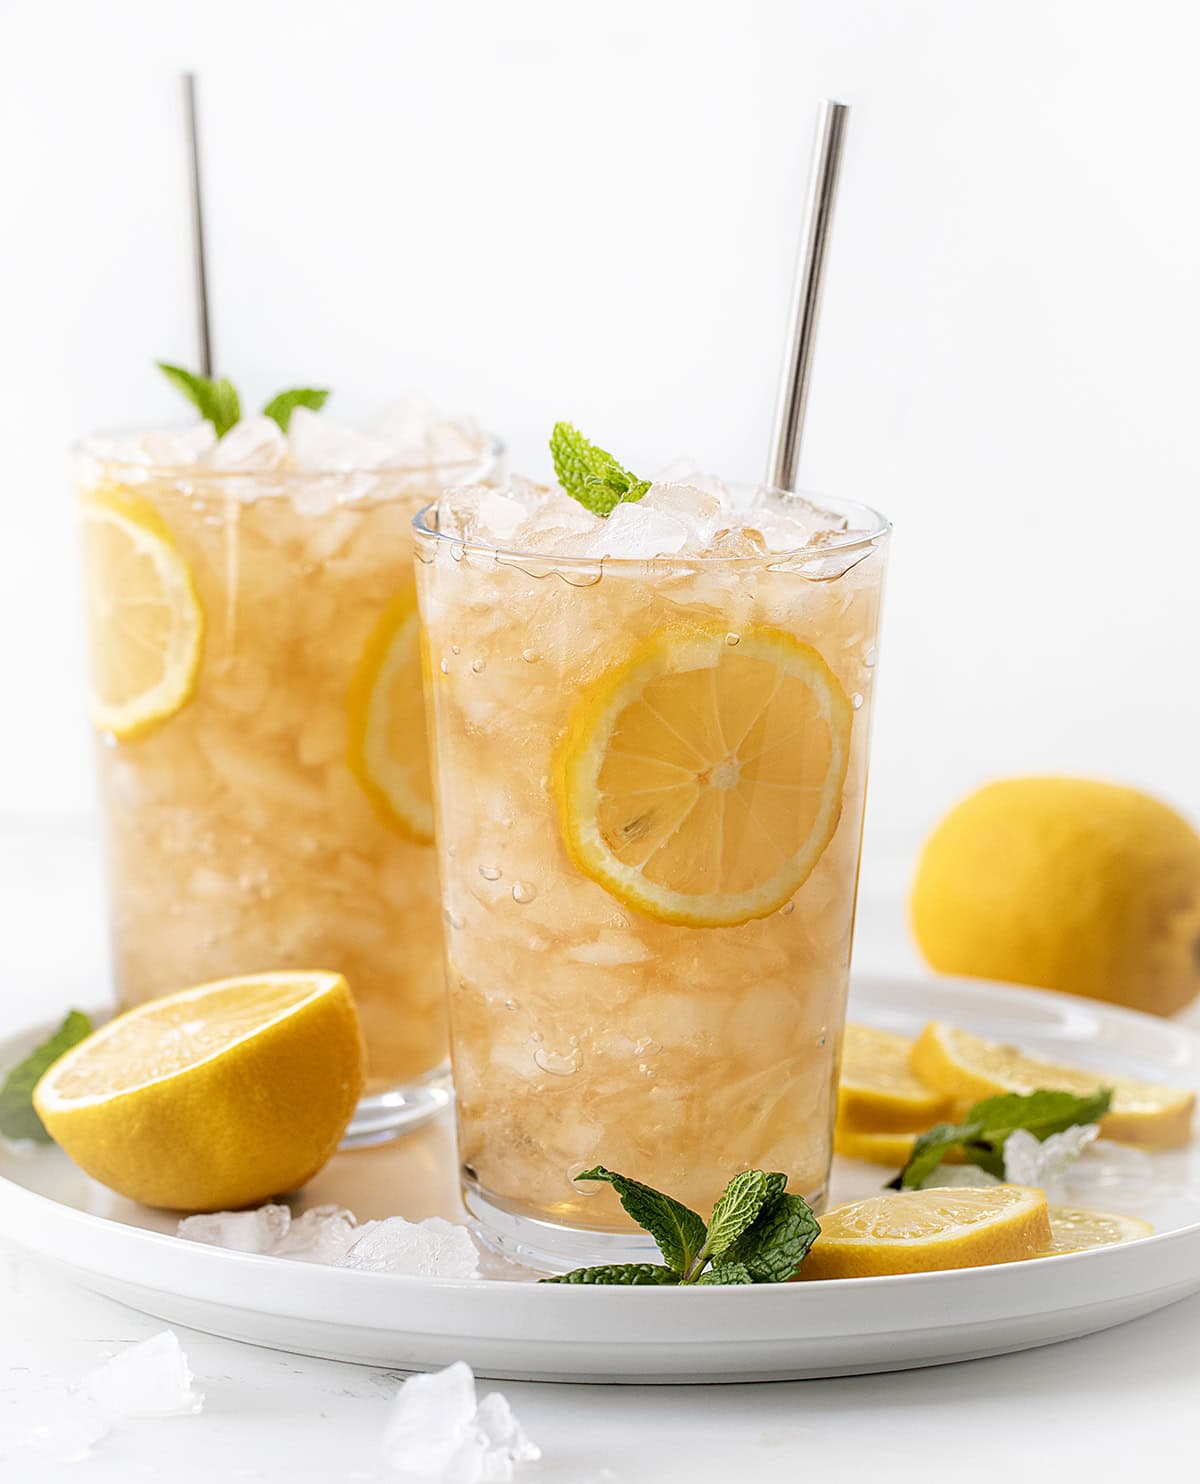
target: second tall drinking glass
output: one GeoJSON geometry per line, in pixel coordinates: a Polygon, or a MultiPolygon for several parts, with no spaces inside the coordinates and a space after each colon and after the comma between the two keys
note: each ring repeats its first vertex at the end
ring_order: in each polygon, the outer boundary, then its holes
{"type": "MultiPolygon", "coordinates": [[[[713,552],[648,559],[562,555],[605,528],[562,497],[535,495],[528,534],[508,542],[476,538],[451,499],[417,517],[417,582],[427,640],[453,1055],[466,1203],[491,1241],[539,1266],[558,1267],[644,1255],[644,1245],[607,1187],[575,1178],[598,1163],[654,1186],[706,1213],[730,1176],[747,1166],[786,1172],[793,1190],[819,1206],[827,1188],[867,773],[867,738],[888,525],[871,510],[838,503],[823,511],[762,491],[760,528],[718,532],[713,552]],[[803,550],[774,552],[793,510],[826,525],[803,550]],[[578,535],[557,528],[578,517],[578,535]]],[[[692,496],[654,487],[641,514],[611,521],[612,543],[627,547],[640,520],[651,543],[670,535],[670,502],[692,496]]]]}

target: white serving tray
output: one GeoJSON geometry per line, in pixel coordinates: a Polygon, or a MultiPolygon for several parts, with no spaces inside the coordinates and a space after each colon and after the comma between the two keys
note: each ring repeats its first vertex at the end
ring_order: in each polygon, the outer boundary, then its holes
{"type": "MultiPolygon", "coordinates": [[[[1200,1288],[1200,1149],[1156,1154],[1153,1193],[1132,1211],[1154,1222],[1156,1235],[1116,1247],[998,1267],[792,1285],[694,1289],[544,1286],[510,1279],[439,1280],[364,1273],[204,1247],[172,1236],[177,1218],[124,1201],[92,1182],[53,1147],[26,1154],[0,1147],[0,1234],[67,1271],[79,1284],[170,1322],[282,1350],[403,1370],[433,1368],[464,1358],[481,1376],[573,1382],[664,1383],[796,1379],[920,1367],[1043,1345],[1103,1329],[1160,1308],[1200,1288]]],[[[1200,1037],[1181,1026],[1074,998],[967,980],[858,977],[852,994],[852,1016],[910,1033],[932,1017],[1107,1071],[1200,1088],[1200,1037]]],[[[392,1214],[460,1218],[451,1122],[443,1116],[392,1146],[339,1154],[296,1202],[296,1209],[334,1201],[364,1219],[392,1214]]],[[[839,1160],[834,1175],[833,1202],[874,1193],[885,1174],[878,1167],[839,1160]]],[[[9,1065],[46,1033],[43,1028],[0,1044],[0,1066],[9,1065]]],[[[1119,1191],[1103,1201],[1108,1209],[1122,1210],[1119,1191]]]]}

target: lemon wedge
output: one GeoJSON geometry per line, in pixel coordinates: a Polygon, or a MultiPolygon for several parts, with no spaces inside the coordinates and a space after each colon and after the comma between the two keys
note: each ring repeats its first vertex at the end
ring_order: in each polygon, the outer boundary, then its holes
{"type": "Polygon", "coordinates": [[[999,1185],[982,1188],[960,1187],[891,1192],[837,1208],[819,1218],[821,1232],[798,1273],[803,1280],[877,1276],[972,1267],[1019,1261],[1045,1253],[1053,1241],[1045,1193],[1028,1187],[999,1185]]]}
{"type": "Polygon", "coordinates": [[[232,1209],[300,1188],[329,1159],[351,1118],[363,1085],[363,1048],[356,1012],[345,980],[338,974],[269,973],[202,985],[146,1003],[110,1021],[52,1065],[35,1088],[34,1104],[50,1135],[87,1174],[126,1197],[152,1205],[185,1210],[232,1209]]]}
{"type": "Polygon", "coordinates": [[[80,502],[93,724],[123,742],[145,736],[176,714],[193,697],[202,659],[205,623],[193,576],[168,527],[148,501],[121,486],[105,485],[87,493],[80,502]]]}
{"type": "Polygon", "coordinates": [[[783,906],[807,879],[838,826],[854,710],[832,671],[815,649],[783,631],[747,626],[735,637],[724,627],[657,632],[626,661],[606,674],[579,700],[556,758],[554,778],[565,844],[577,867],[628,906],[659,921],[701,927],[732,925],[768,915],[783,906]]]}
{"type": "Polygon", "coordinates": [[[838,1098],[838,1123],[845,1130],[873,1134],[896,1131],[911,1140],[915,1135],[912,1131],[927,1128],[949,1111],[951,1099],[919,1079],[909,1067],[913,1040],[898,1033],[866,1025],[847,1023],[844,1034],[838,1098]]]}
{"type": "Polygon", "coordinates": [[[382,822],[397,833],[424,844],[433,840],[433,800],[422,683],[420,632],[415,585],[399,591],[384,610],[364,646],[347,695],[348,739],[347,764],[382,822]]]}
{"type": "Polygon", "coordinates": [[[1041,1089],[1055,1089],[1087,1096],[1105,1087],[1113,1089],[1111,1112],[1100,1122],[1103,1135],[1114,1140],[1151,1147],[1178,1147],[1190,1141],[1196,1092],[1105,1075],[1027,1055],[1013,1047],[993,1042],[936,1020],[927,1024],[913,1046],[910,1063],[916,1075],[954,1099],[971,1102],[1005,1092],[1026,1093],[1041,1089]]]}

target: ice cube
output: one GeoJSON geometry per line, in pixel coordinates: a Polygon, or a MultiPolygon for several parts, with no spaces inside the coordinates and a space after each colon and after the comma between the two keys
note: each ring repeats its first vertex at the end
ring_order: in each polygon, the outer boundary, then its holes
{"type": "Polygon", "coordinates": [[[289,442],[274,419],[260,416],[246,419],[238,423],[225,434],[212,450],[207,461],[212,468],[231,471],[240,470],[250,471],[275,469],[285,460],[289,442]]]}
{"type": "Polygon", "coordinates": [[[689,528],[677,517],[652,508],[644,508],[642,501],[618,504],[588,543],[586,554],[595,557],[645,559],[677,553],[688,543],[689,528]]]}
{"type": "Polygon", "coordinates": [[[724,507],[733,503],[733,493],[721,479],[704,471],[694,459],[681,458],[673,461],[655,476],[654,485],[667,484],[683,485],[706,493],[724,507]]]}
{"type": "Polygon", "coordinates": [[[357,1239],[336,1262],[336,1266],[371,1272],[381,1272],[431,1277],[470,1278],[478,1276],[478,1253],[466,1227],[434,1216],[414,1224],[398,1216],[364,1224],[357,1239]]]}
{"type": "Polygon", "coordinates": [[[489,488],[480,499],[476,512],[475,539],[501,544],[509,542],[516,531],[528,519],[528,512],[524,504],[508,495],[489,488]]]}
{"type": "Polygon", "coordinates": [[[953,1165],[941,1164],[922,1182],[921,1188],[967,1187],[972,1188],[991,1186],[1003,1183],[996,1177],[984,1170],[973,1165],[953,1165]]]}
{"type": "Polygon", "coordinates": [[[699,486],[681,482],[654,483],[639,504],[642,509],[653,509],[682,521],[689,531],[689,545],[698,551],[706,545],[719,525],[728,524],[726,504],[720,499],[699,486]]]}
{"type": "Polygon", "coordinates": [[[527,1437],[501,1393],[492,1393],[477,1407],[474,1375],[468,1366],[460,1361],[441,1371],[418,1375],[404,1382],[392,1406],[384,1434],[384,1455],[399,1477],[415,1484],[505,1484],[513,1479],[515,1464],[540,1459],[541,1451],[527,1437]]]}
{"type": "Polygon", "coordinates": [[[321,471],[345,471],[374,469],[389,462],[391,450],[386,442],[365,432],[303,407],[297,407],[292,414],[289,425],[289,440],[294,463],[298,469],[321,471]]]}
{"type": "Polygon", "coordinates": [[[1065,1178],[1068,1170],[1099,1134],[1099,1126],[1095,1124],[1073,1126],[1040,1141],[1026,1129],[1015,1129],[1006,1139],[1004,1145],[1004,1163],[1005,1179],[1008,1183],[1038,1187],[1054,1198],[1061,1198],[1065,1193],[1065,1178]]]}
{"type": "Polygon", "coordinates": [[[417,393],[406,393],[377,410],[366,420],[365,431],[387,445],[393,452],[393,462],[419,462],[424,455],[426,437],[432,426],[439,421],[439,414],[433,403],[417,393]]]}
{"type": "Polygon", "coordinates": [[[236,1251],[261,1254],[271,1252],[287,1235],[292,1221],[290,1209],[286,1205],[270,1204],[254,1210],[196,1215],[180,1220],[176,1235],[192,1241],[236,1251]]]}
{"type": "Polygon", "coordinates": [[[299,1260],[331,1264],[337,1263],[362,1234],[352,1212],[331,1204],[314,1207],[293,1220],[287,1232],[272,1247],[274,1254],[299,1260]]]}
{"type": "Polygon", "coordinates": [[[199,1413],[203,1405],[203,1396],[194,1390],[192,1374],[185,1355],[174,1332],[167,1330],[122,1352],[87,1374],[80,1384],[81,1393],[111,1418],[164,1417],[199,1413]]]}
{"type": "Polygon", "coordinates": [[[431,464],[476,464],[484,450],[484,441],[478,429],[467,421],[442,420],[436,423],[427,431],[425,439],[425,455],[431,464]]]}
{"type": "Polygon", "coordinates": [[[138,441],[143,457],[133,460],[165,468],[191,465],[201,460],[216,444],[216,432],[210,421],[202,420],[182,430],[154,430],[146,433],[138,441]]]}

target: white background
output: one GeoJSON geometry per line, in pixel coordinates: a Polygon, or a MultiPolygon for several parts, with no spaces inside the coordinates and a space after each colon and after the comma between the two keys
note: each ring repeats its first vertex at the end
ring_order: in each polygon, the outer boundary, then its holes
{"type": "Polygon", "coordinates": [[[805,483],[879,504],[897,522],[876,734],[871,832],[880,849],[907,851],[954,796],[992,775],[1057,769],[1136,781],[1200,813],[1195,652],[1200,493],[1196,139],[1200,130],[1196,11],[1186,4],[1081,0],[659,0],[355,3],[351,0],[0,1],[1,418],[5,451],[0,509],[0,812],[85,818],[92,810],[66,448],[80,431],[177,415],[151,361],[194,358],[176,69],[201,72],[218,366],[258,398],[298,379],[333,385],[345,411],[413,386],[505,433],[518,468],[545,473],[544,435],[566,416],[639,468],[688,453],[733,479],[759,476],[766,446],[816,104],[829,93],[854,104],[806,449],[805,483]]]}

